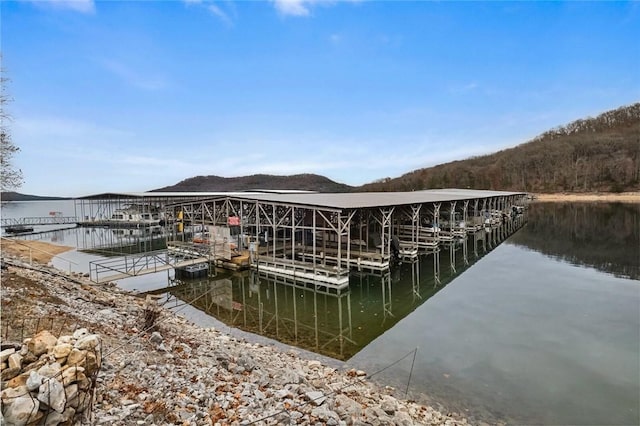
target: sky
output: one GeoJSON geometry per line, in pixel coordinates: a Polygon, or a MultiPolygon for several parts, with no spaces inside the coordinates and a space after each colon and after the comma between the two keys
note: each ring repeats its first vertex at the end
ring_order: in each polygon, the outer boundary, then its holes
{"type": "Polygon", "coordinates": [[[271,1],[58,1],[0,1],[2,69],[9,82],[4,88],[13,100],[7,107],[13,141],[21,150],[13,161],[25,176],[19,192],[37,195],[78,196],[103,192],[147,191],[199,175],[240,176],[261,173],[284,175],[315,172],[345,184],[357,185],[446,162],[489,153],[521,144],[552,128],[640,101],[640,2],[456,2],[275,0],[271,1]]]}

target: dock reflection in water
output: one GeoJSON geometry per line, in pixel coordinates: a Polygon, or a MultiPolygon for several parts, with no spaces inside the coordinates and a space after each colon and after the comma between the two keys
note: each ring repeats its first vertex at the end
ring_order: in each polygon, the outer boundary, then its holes
{"type": "Polygon", "coordinates": [[[220,273],[215,277],[193,280],[174,280],[166,295],[168,299],[166,306],[177,307],[187,303],[231,327],[268,337],[277,341],[341,360],[347,360],[414,310],[501,242],[513,229],[494,227],[451,243],[434,252],[421,255],[415,260],[395,265],[391,270],[381,273],[351,272],[348,288],[341,291],[321,285],[306,283],[279,276],[269,275],[253,270],[240,273],[220,273]]]}

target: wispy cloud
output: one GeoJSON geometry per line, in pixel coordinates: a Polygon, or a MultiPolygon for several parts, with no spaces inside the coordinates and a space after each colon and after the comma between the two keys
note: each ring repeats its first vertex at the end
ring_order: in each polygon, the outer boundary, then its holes
{"type": "Polygon", "coordinates": [[[42,7],[48,7],[52,8],[59,9],[71,10],[76,12],[89,14],[90,13],[95,13],[95,4],[94,0],[29,0],[30,2],[42,7]]]}
{"type": "Polygon", "coordinates": [[[452,87],[450,89],[450,93],[455,94],[463,94],[471,92],[476,90],[480,87],[479,86],[476,82],[469,82],[469,83],[452,87]]]}
{"type": "Polygon", "coordinates": [[[310,15],[310,9],[313,4],[319,2],[316,0],[272,0],[276,9],[281,15],[288,16],[306,16],[310,15]]]}
{"type": "Polygon", "coordinates": [[[102,61],[106,69],[121,79],[126,83],[137,88],[148,91],[154,91],[161,90],[167,87],[167,82],[165,78],[158,75],[146,74],[138,72],[121,62],[113,60],[102,61]]]}
{"type": "Polygon", "coordinates": [[[207,8],[209,11],[211,13],[222,21],[225,25],[232,26],[233,22],[227,13],[224,12],[220,7],[215,4],[212,3],[207,5],[207,8]]]}
{"type": "Polygon", "coordinates": [[[318,5],[323,6],[331,6],[340,3],[359,3],[363,0],[270,0],[279,14],[286,16],[303,17],[311,15],[312,8],[318,5]]]}
{"type": "Polygon", "coordinates": [[[208,12],[217,18],[223,23],[228,26],[233,26],[234,22],[231,15],[235,14],[235,5],[231,2],[225,2],[226,9],[230,9],[230,13],[220,6],[224,3],[211,1],[201,0],[182,0],[188,6],[192,6],[194,5],[205,8],[208,12]]]}

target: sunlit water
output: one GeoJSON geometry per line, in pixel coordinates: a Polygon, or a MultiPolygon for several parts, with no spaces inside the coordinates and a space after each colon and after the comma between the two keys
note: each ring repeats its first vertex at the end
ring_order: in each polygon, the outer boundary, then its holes
{"type": "MultiPolygon", "coordinates": [[[[627,204],[534,204],[529,208],[527,225],[498,246],[467,242],[467,265],[462,244],[439,253],[440,282],[434,276],[434,254],[423,256],[416,262],[406,262],[383,275],[352,274],[348,291],[328,293],[300,285],[274,281],[253,273],[232,274],[223,271],[210,279],[192,281],[173,287],[165,294],[169,307],[201,324],[229,327],[276,341],[337,359],[372,373],[385,369],[373,378],[394,387],[403,396],[408,384],[409,396],[491,423],[501,420],[514,424],[640,424],[640,206],[627,204]]],[[[41,239],[85,249],[114,242],[109,232],[74,229],[50,235],[42,234],[41,239]]],[[[164,287],[173,274],[166,273],[123,280],[118,285],[131,290],[149,290],[164,287]]],[[[62,254],[78,264],[53,261],[59,267],[85,271],[88,260],[99,258],[96,254],[74,252],[62,254]]],[[[19,208],[14,202],[13,213],[34,207],[29,203],[19,208]]],[[[43,214],[55,209],[40,201],[43,214]]],[[[3,218],[9,210],[3,205],[3,218]]]]}

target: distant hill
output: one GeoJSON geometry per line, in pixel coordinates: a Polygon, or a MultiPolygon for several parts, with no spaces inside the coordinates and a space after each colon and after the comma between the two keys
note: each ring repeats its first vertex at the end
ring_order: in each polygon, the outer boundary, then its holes
{"type": "Polygon", "coordinates": [[[602,191],[609,192],[636,191],[640,188],[640,102],[606,112],[594,118],[581,119],[546,132],[524,144],[488,155],[416,170],[394,179],[386,178],[363,186],[358,190],[371,191],[407,191],[420,189],[454,187],[463,188],[503,190],[519,190],[531,192],[579,192],[602,191]]]}
{"type": "Polygon", "coordinates": [[[37,201],[56,200],[60,200],[71,199],[66,197],[60,197],[40,196],[24,194],[19,193],[15,192],[0,192],[0,201],[37,201]]]}
{"type": "Polygon", "coordinates": [[[240,191],[261,189],[274,190],[292,189],[325,192],[347,192],[352,191],[353,187],[333,181],[323,176],[312,174],[302,174],[287,176],[256,174],[256,175],[228,178],[216,176],[199,176],[186,179],[174,185],[153,190],[154,192],[165,191],[240,191]]]}

